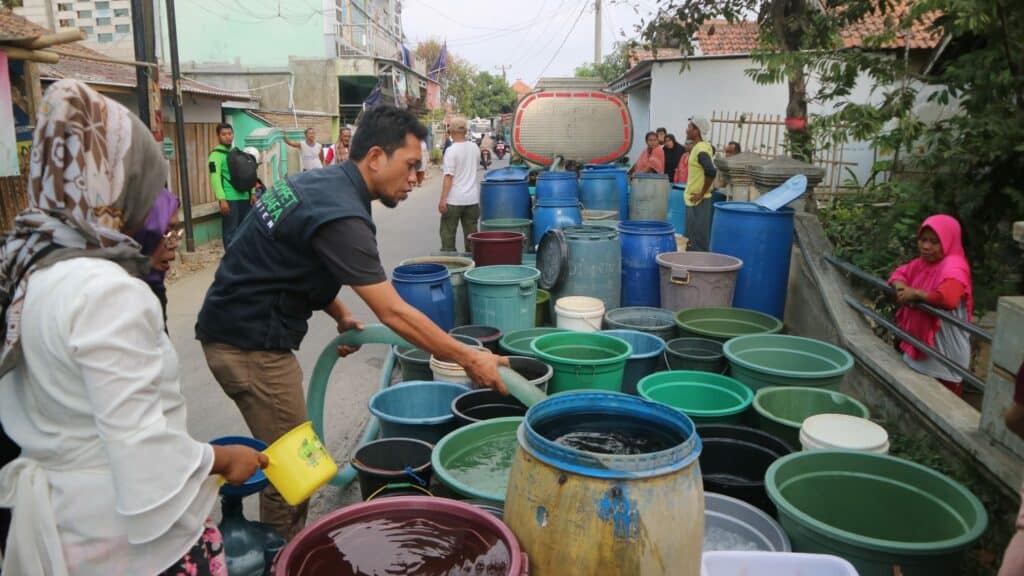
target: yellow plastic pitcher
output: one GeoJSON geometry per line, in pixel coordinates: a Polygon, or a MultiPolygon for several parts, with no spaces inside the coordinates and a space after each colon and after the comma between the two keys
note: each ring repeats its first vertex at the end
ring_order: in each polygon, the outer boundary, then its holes
{"type": "Polygon", "coordinates": [[[338,468],[313,429],[311,422],[307,421],[291,430],[270,445],[263,453],[267,455],[269,463],[264,470],[266,476],[288,504],[295,506],[309,499],[313,493],[326,484],[337,474],[338,468]]]}

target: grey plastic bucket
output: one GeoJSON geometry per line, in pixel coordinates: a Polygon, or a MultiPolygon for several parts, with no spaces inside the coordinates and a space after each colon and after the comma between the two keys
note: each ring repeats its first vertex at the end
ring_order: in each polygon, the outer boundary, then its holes
{"type": "Polygon", "coordinates": [[[660,278],[661,307],[676,312],[685,309],[700,307],[731,307],[738,273],[744,263],[736,257],[709,252],[671,252],[658,255],[656,259],[659,266],[660,278]]]}
{"type": "Polygon", "coordinates": [[[664,309],[651,307],[637,306],[633,307],[624,307],[608,310],[604,317],[604,329],[616,329],[635,330],[655,335],[666,341],[673,339],[677,332],[673,312],[664,309]]]}
{"type": "Polygon", "coordinates": [[[725,372],[728,363],[723,351],[723,344],[715,340],[691,337],[672,339],[666,343],[666,360],[671,370],[686,370],[710,372],[721,374],[725,372]]]}
{"type": "Polygon", "coordinates": [[[716,493],[705,492],[705,531],[704,552],[719,550],[757,550],[765,552],[788,552],[792,549],[789,538],[778,522],[759,509],[743,501],[716,493]],[[720,548],[723,544],[727,548],[720,548]]]}
{"type": "MultiPolygon", "coordinates": [[[[401,375],[401,381],[405,382],[412,381],[429,381],[434,379],[430,365],[430,353],[421,349],[409,346],[399,346],[395,345],[394,350],[398,359],[401,375]]],[[[455,334],[453,338],[468,346],[482,346],[480,341],[467,335],[455,334]]]]}

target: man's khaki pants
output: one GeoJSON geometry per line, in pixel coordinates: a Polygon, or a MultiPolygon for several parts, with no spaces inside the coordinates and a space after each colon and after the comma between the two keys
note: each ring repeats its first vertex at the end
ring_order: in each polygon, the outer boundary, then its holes
{"type": "MultiPolygon", "coordinates": [[[[236,403],[254,437],[269,444],[307,420],[302,384],[302,372],[297,360],[291,351],[263,351],[245,350],[221,343],[203,343],[203,350],[212,373],[227,395],[236,403]]],[[[260,508],[261,521],[268,524],[284,538],[289,540],[305,527],[307,503],[295,507],[289,506],[272,485],[261,493],[260,508]]]]}

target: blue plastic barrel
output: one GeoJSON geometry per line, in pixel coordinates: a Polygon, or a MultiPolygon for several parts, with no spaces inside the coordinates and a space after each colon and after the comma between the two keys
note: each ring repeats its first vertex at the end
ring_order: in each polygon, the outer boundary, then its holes
{"type": "Polygon", "coordinates": [[[422,312],[443,330],[448,331],[455,327],[455,304],[449,269],[442,264],[419,263],[398,266],[392,273],[392,283],[399,295],[408,303],[422,312]]]}
{"type": "Polygon", "coordinates": [[[577,226],[582,224],[582,214],[578,202],[575,198],[567,198],[545,199],[538,198],[534,211],[533,226],[533,246],[536,247],[545,233],[552,228],[564,228],[570,226],[577,226]]]}
{"type": "Polygon", "coordinates": [[[625,307],[637,306],[660,307],[660,270],[656,259],[659,254],[676,251],[675,232],[672,223],[661,221],[624,221],[619,224],[622,260],[621,305],[625,307]]]}
{"type": "Polygon", "coordinates": [[[536,186],[536,197],[538,201],[545,200],[571,200],[575,203],[578,203],[578,193],[576,176],[575,172],[543,172],[538,175],[536,186]]]}
{"type": "Polygon", "coordinates": [[[601,171],[613,173],[616,178],[616,189],[618,193],[618,207],[620,220],[627,220],[629,215],[629,181],[628,170],[616,164],[587,164],[584,168],[583,175],[590,171],[601,171]]]}
{"type": "Polygon", "coordinates": [[[686,225],[685,227],[686,211],[685,199],[686,183],[680,184],[672,184],[669,194],[668,213],[668,221],[672,223],[675,229],[676,234],[685,235],[686,225]]]}
{"type": "Polygon", "coordinates": [[[613,211],[618,212],[620,208],[620,195],[618,187],[618,178],[615,172],[606,170],[583,171],[580,176],[580,200],[585,210],[613,211]]]}
{"type": "Polygon", "coordinates": [[[794,209],[788,208],[772,211],[750,202],[721,202],[715,204],[710,248],[712,252],[733,256],[742,260],[744,264],[737,277],[733,303],[734,307],[755,310],[779,318],[784,316],[794,232],[794,209]]]}
{"type": "Polygon", "coordinates": [[[481,219],[486,220],[507,219],[511,218],[529,220],[531,216],[531,201],[528,182],[525,178],[520,180],[483,180],[480,185],[480,197],[481,219]]]}

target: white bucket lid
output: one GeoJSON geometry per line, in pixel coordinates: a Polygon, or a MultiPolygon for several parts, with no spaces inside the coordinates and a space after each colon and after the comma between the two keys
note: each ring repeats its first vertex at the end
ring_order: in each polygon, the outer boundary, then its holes
{"type": "Polygon", "coordinates": [[[572,314],[584,314],[588,315],[600,313],[602,317],[604,313],[604,305],[603,301],[597,298],[582,296],[568,296],[556,300],[555,305],[557,311],[563,311],[572,314]]]}
{"type": "Polygon", "coordinates": [[[805,450],[826,449],[842,449],[881,453],[887,453],[889,448],[888,432],[877,424],[867,419],[843,414],[818,414],[804,420],[800,432],[800,442],[805,450]]]}

